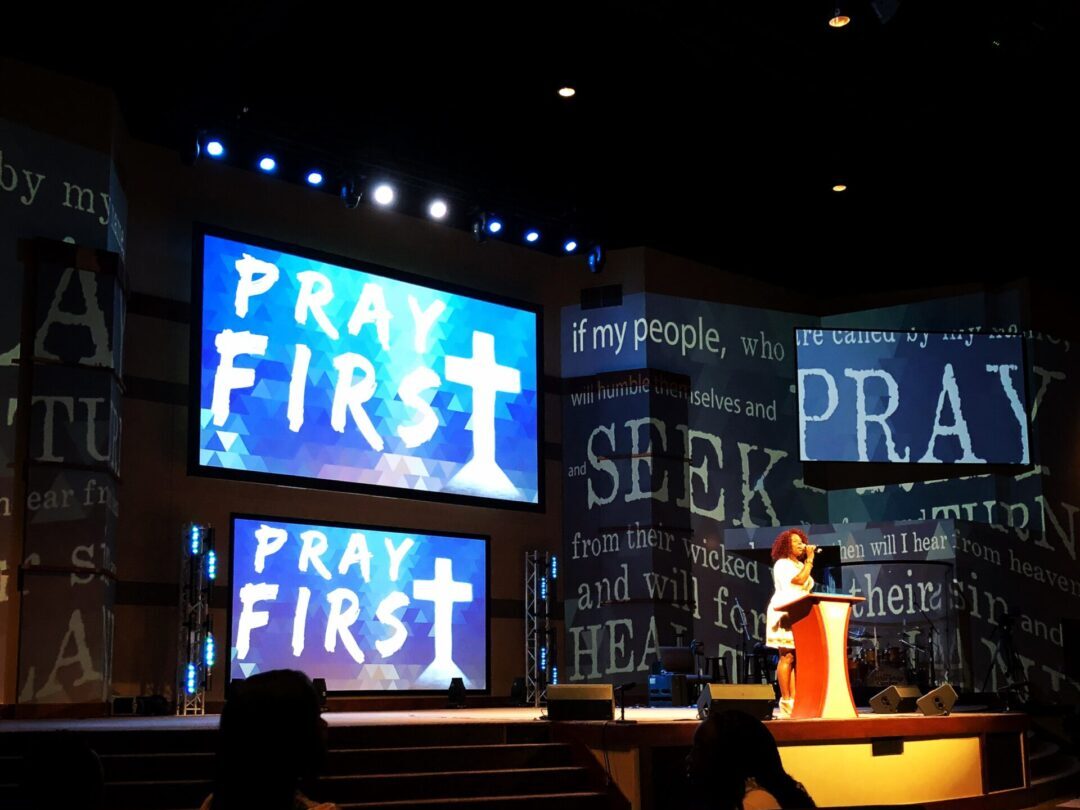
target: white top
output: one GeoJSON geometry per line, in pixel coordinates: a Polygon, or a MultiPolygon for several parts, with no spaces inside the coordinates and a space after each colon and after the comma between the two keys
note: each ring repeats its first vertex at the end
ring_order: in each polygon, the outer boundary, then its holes
{"type": "Polygon", "coordinates": [[[789,558],[785,558],[775,562],[773,566],[774,593],[769,603],[766,615],[766,645],[780,649],[794,649],[793,633],[786,621],[787,617],[786,611],[778,607],[784,606],[812,590],[815,582],[810,575],[802,585],[793,584],[792,580],[802,571],[802,564],[789,558]]]}
{"type": "Polygon", "coordinates": [[[803,585],[796,585],[791,582],[802,570],[803,564],[787,558],[776,561],[773,567],[774,593],[768,607],[775,610],[778,606],[786,604],[812,590],[814,585],[813,576],[809,576],[803,585]]]}

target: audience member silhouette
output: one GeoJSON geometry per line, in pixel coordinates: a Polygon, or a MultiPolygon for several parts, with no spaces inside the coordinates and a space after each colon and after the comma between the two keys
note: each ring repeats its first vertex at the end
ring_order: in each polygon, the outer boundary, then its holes
{"type": "Polygon", "coordinates": [[[52,810],[56,808],[79,808],[83,810],[100,810],[103,806],[104,775],[99,757],[86,741],[71,732],[46,732],[31,743],[23,758],[20,779],[22,806],[28,810],[52,810]]]}
{"type": "Polygon", "coordinates": [[[311,681],[303,673],[292,670],[276,670],[255,675],[234,685],[221,715],[218,752],[213,792],[203,804],[202,810],[297,810],[301,809],[337,810],[334,804],[320,804],[306,798],[300,787],[317,776],[326,754],[326,725],[320,714],[319,699],[311,681]]]}
{"type": "Polygon", "coordinates": [[[777,808],[811,808],[816,806],[803,787],[784,771],[775,741],[763,723],[748,714],[736,710],[711,713],[699,726],[695,734],[693,748],[687,759],[687,768],[694,808],[701,810],[773,810],[777,808]]]}

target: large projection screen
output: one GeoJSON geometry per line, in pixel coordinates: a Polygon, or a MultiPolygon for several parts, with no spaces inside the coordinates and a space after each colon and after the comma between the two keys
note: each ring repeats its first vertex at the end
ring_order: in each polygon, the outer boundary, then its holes
{"type": "Polygon", "coordinates": [[[313,678],[325,678],[328,690],[341,693],[409,691],[446,691],[452,678],[461,677],[467,689],[485,693],[489,688],[488,540],[480,535],[449,535],[234,514],[232,521],[229,638],[229,678],[242,678],[273,669],[299,669],[313,678]]]}
{"type": "Polygon", "coordinates": [[[1029,431],[1023,339],[1015,334],[1000,333],[817,329],[796,329],[796,349],[800,459],[806,461],[1028,465],[1029,461],[1029,431]]]}
{"type": "Polygon", "coordinates": [[[485,299],[377,267],[202,228],[196,235],[192,377],[198,401],[192,408],[192,472],[303,486],[403,494],[416,497],[538,508],[542,506],[541,445],[540,347],[538,310],[527,305],[485,299]]]}

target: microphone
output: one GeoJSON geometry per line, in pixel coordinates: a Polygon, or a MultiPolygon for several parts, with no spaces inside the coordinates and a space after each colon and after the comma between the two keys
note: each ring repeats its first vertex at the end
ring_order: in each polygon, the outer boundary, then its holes
{"type": "Polygon", "coordinates": [[[631,681],[622,684],[618,686],[614,687],[614,692],[618,693],[621,699],[618,701],[620,708],[620,718],[614,722],[620,724],[634,724],[638,721],[632,720],[626,720],[625,714],[626,706],[626,698],[625,693],[637,686],[637,682],[631,681]]]}

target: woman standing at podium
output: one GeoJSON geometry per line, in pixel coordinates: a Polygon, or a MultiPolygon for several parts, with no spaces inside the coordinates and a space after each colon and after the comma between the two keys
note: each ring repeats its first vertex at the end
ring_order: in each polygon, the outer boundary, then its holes
{"type": "Polygon", "coordinates": [[[786,612],[777,609],[777,605],[783,605],[814,589],[814,581],[811,575],[816,547],[808,544],[804,533],[796,528],[780,532],[772,546],[774,592],[767,609],[767,646],[778,648],[779,658],[776,675],[781,694],[780,706],[781,716],[790,716],[794,701],[795,687],[795,647],[793,635],[786,612]]]}

